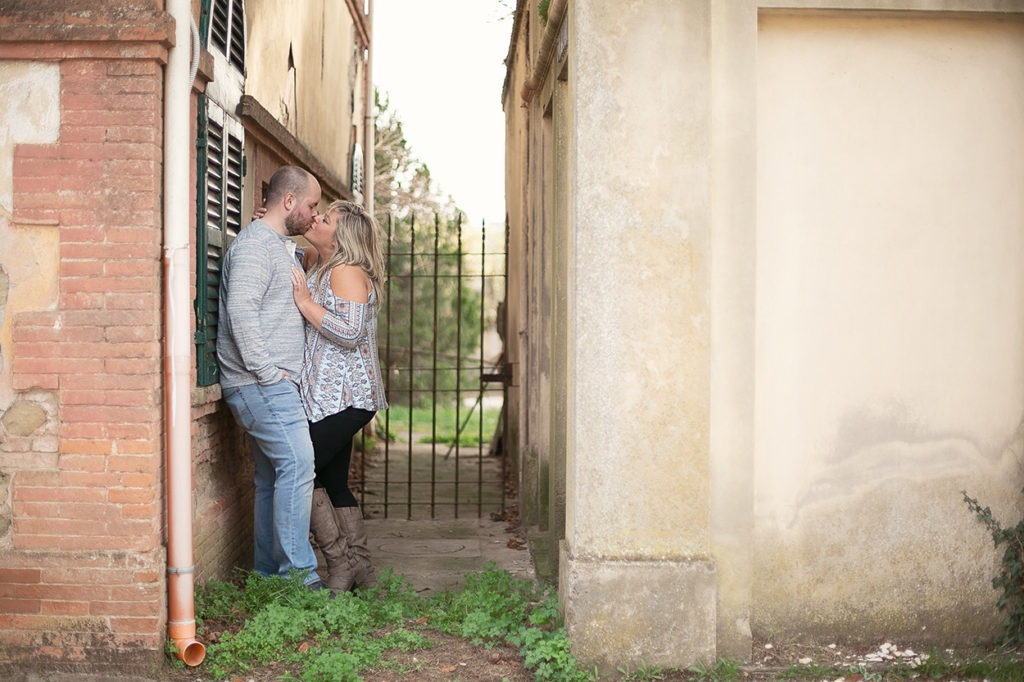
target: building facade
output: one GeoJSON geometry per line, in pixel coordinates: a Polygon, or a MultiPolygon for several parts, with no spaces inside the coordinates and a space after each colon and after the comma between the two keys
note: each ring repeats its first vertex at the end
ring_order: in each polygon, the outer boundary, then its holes
{"type": "Polygon", "coordinates": [[[609,668],[632,660],[667,666],[750,656],[754,637],[952,644],[999,632],[992,579],[999,562],[988,533],[966,507],[961,491],[980,498],[1008,526],[1021,516],[1024,377],[1024,3],[1015,1],[676,0],[551,0],[542,16],[535,3],[518,3],[503,96],[507,125],[506,193],[510,231],[508,326],[517,382],[510,411],[520,463],[523,513],[540,573],[556,580],[576,654],[609,668]]]}
{"type": "Polygon", "coordinates": [[[220,255],[251,215],[272,172],[283,163],[304,166],[320,179],[325,199],[363,199],[372,144],[370,69],[371,4],[352,0],[310,0],[284,4],[258,0],[135,0],[129,3],[1,0],[0,13],[0,160],[7,171],[0,174],[0,670],[54,661],[88,670],[152,666],[163,654],[169,631],[176,641],[174,582],[181,579],[190,602],[192,581],[229,578],[234,567],[251,567],[251,466],[241,434],[221,400],[212,350],[217,324],[216,297],[220,255]],[[177,532],[190,546],[171,550],[177,532]],[[185,499],[170,498],[185,479],[185,499]]]}

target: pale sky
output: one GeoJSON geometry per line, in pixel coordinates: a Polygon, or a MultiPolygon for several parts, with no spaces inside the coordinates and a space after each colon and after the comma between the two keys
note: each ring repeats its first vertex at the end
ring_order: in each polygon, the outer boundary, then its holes
{"type": "Polygon", "coordinates": [[[512,24],[511,11],[498,0],[374,0],[373,79],[376,88],[390,96],[391,108],[397,111],[413,155],[427,165],[443,196],[451,194],[472,225],[504,222],[504,115],[501,105],[501,90],[505,75],[503,61],[507,53],[512,24]]]}

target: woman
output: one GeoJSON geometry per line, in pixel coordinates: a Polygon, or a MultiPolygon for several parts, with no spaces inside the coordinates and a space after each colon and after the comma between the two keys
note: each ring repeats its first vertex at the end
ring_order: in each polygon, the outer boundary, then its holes
{"type": "Polygon", "coordinates": [[[310,434],[314,448],[316,477],[310,528],[328,564],[329,577],[325,582],[335,593],[358,587],[373,587],[375,580],[361,511],[347,484],[354,435],[373,418],[376,411],[387,409],[377,350],[377,314],[386,270],[376,221],[359,205],[345,201],[334,201],[303,236],[313,246],[302,255],[309,276],[294,268],[292,277],[294,301],[307,322],[304,359],[300,379],[300,393],[310,425],[310,434]]]}

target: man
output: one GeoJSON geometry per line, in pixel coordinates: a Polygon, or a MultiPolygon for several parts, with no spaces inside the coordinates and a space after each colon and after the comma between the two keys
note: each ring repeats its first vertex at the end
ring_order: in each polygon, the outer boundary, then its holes
{"type": "Polygon", "coordinates": [[[295,257],[295,242],[288,237],[304,234],[315,221],[322,190],[316,179],[303,169],[287,165],[272,175],[265,199],[266,214],[247,225],[234,240],[224,257],[219,294],[220,323],[217,344],[222,394],[236,419],[250,437],[255,472],[254,535],[254,569],[262,575],[285,575],[294,570],[309,571],[305,582],[310,589],[325,589],[316,575],[316,558],[309,541],[309,526],[314,474],[314,454],[297,384],[303,357],[304,321],[292,298],[291,268],[302,266],[295,257]]]}

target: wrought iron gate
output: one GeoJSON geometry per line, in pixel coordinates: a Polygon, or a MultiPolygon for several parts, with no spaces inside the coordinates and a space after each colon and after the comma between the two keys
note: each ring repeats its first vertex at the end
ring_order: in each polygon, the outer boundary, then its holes
{"type": "Polygon", "coordinates": [[[435,215],[432,224],[418,224],[415,217],[401,221],[388,216],[382,226],[388,233],[388,283],[380,315],[379,346],[390,409],[376,416],[373,439],[375,443],[357,463],[354,480],[361,480],[360,503],[367,517],[444,518],[484,515],[505,510],[507,457],[501,438],[505,431],[503,315],[506,278],[507,228],[497,237],[482,224],[478,233],[464,228],[461,214],[449,221],[435,215]]]}

